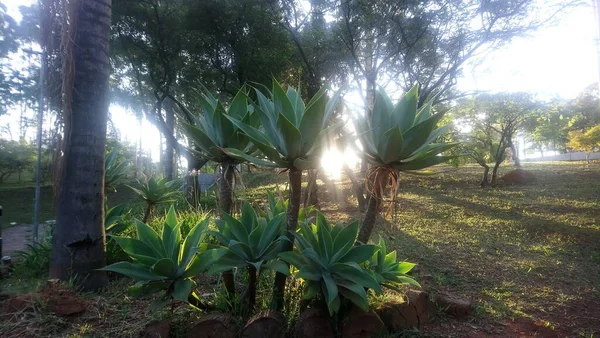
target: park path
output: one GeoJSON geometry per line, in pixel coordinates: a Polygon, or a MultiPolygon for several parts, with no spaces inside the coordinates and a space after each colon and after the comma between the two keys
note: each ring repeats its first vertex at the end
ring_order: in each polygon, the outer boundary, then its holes
{"type": "MultiPolygon", "coordinates": [[[[22,224],[3,229],[2,230],[2,256],[8,255],[13,257],[15,252],[24,250],[28,249],[27,244],[31,244],[32,242],[33,225],[27,224],[22,224]]],[[[45,226],[41,223],[39,228],[40,238],[43,236],[45,226]]]]}

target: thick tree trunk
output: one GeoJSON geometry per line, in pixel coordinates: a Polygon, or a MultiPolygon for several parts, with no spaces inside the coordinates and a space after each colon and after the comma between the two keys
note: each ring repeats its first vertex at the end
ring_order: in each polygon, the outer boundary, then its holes
{"type": "Polygon", "coordinates": [[[373,180],[373,183],[370,194],[367,208],[365,216],[361,225],[357,241],[367,243],[369,240],[375,226],[376,220],[381,208],[383,193],[388,180],[388,176],[381,174],[377,174],[373,180]]]}
{"type": "MultiPolygon", "coordinates": [[[[232,214],[233,195],[235,180],[235,165],[228,161],[221,164],[221,177],[219,189],[220,191],[219,197],[220,207],[219,205],[221,218],[223,219],[223,213],[232,214]]],[[[225,271],[222,275],[223,281],[229,298],[233,299],[235,292],[235,283],[233,273],[233,271],[225,271]]]]}
{"type": "Polygon", "coordinates": [[[75,277],[80,284],[83,290],[98,290],[106,286],[108,281],[105,273],[97,270],[106,265],[104,222],[104,169],[107,119],[109,102],[108,85],[110,68],[109,57],[109,50],[111,15],[111,0],[80,0],[74,4],[76,19],[71,21],[73,36],[73,74],[62,74],[66,77],[72,76],[73,82],[72,88],[67,87],[68,92],[62,94],[71,97],[71,107],[65,119],[68,123],[65,136],[68,140],[63,160],[62,182],[59,197],[56,226],[54,235],[50,268],[50,277],[65,280],[75,277]]]}
{"type": "MultiPolygon", "coordinates": [[[[300,207],[301,197],[302,171],[292,167],[288,173],[290,187],[289,196],[289,204],[287,214],[287,231],[286,235],[289,239],[284,243],[283,251],[291,251],[293,248],[294,234],[298,225],[298,216],[300,207]]],[[[275,310],[280,311],[283,307],[284,292],[285,290],[286,275],[277,272],[276,275],[274,284],[273,297],[271,308],[275,310]]]]}
{"type": "MultiPolygon", "coordinates": [[[[175,145],[174,143],[175,139],[165,135],[166,141],[165,147],[164,166],[164,173],[167,180],[173,180],[174,176],[174,151],[175,145]]],[[[172,135],[174,135],[174,109],[173,105],[170,100],[166,100],[165,103],[166,121],[168,132],[172,135]]]]}

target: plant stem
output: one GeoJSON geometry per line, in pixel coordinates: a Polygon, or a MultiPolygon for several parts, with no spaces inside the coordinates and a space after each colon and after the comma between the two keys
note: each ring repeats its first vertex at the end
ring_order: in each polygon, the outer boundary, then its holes
{"type": "MultiPolygon", "coordinates": [[[[236,166],[228,161],[224,161],[221,165],[221,180],[219,190],[221,219],[223,219],[223,213],[231,214],[233,202],[233,187],[235,179],[234,172],[236,166]]],[[[229,300],[233,300],[235,293],[235,283],[232,269],[222,273],[223,282],[227,292],[229,300]]]]}
{"type": "MultiPolygon", "coordinates": [[[[301,200],[302,171],[293,167],[289,170],[288,174],[290,186],[289,199],[289,204],[287,214],[287,231],[286,235],[289,239],[285,243],[282,251],[289,251],[293,250],[293,244],[294,236],[298,223],[298,217],[301,200]]],[[[272,303],[271,308],[278,311],[282,310],[283,305],[286,277],[286,275],[277,272],[275,278],[272,303]]]]}
{"type": "Polygon", "coordinates": [[[149,203],[148,202],[147,206],[142,222],[146,224],[152,212],[154,205],[155,204],[149,203]]]}
{"type": "Polygon", "coordinates": [[[373,180],[372,190],[370,194],[366,213],[360,228],[359,234],[357,240],[366,244],[369,240],[375,226],[376,220],[381,208],[383,193],[389,177],[383,174],[377,173],[373,180]]]}
{"type": "Polygon", "coordinates": [[[256,291],[257,275],[257,271],[255,266],[251,264],[247,266],[248,274],[248,313],[252,313],[254,309],[256,301],[256,291]]]}

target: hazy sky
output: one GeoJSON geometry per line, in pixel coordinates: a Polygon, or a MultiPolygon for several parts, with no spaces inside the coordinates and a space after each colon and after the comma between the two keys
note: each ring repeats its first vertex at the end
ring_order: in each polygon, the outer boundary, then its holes
{"type": "MultiPolygon", "coordinates": [[[[590,6],[580,7],[567,13],[558,25],[542,29],[528,37],[515,39],[507,46],[488,55],[483,62],[477,65],[470,64],[465,67],[463,76],[458,81],[458,87],[463,90],[508,91],[525,91],[535,93],[542,97],[554,97],[573,98],[587,86],[598,79],[595,20],[590,1],[590,6]]],[[[136,122],[133,117],[125,116],[122,109],[111,108],[113,120],[120,130],[122,135],[134,143],[139,136],[139,129],[130,127],[136,122]]],[[[145,122],[143,135],[145,146],[151,149],[156,160],[158,152],[158,130],[145,122]]],[[[18,19],[18,6],[33,3],[29,0],[1,0],[8,8],[9,14],[18,19]]],[[[14,121],[17,114],[0,118],[0,126],[10,121],[14,121]]]]}

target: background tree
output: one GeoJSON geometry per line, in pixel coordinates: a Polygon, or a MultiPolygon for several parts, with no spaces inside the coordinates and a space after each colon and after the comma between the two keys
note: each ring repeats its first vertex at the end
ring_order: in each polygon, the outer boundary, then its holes
{"type": "Polygon", "coordinates": [[[25,142],[9,141],[11,140],[0,139],[0,183],[13,174],[18,173],[18,181],[21,182],[21,173],[24,171],[32,168],[35,158],[35,148],[25,142]]]}
{"type": "Polygon", "coordinates": [[[94,1],[88,0],[69,2],[62,15],[69,15],[70,21],[63,26],[63,37],[66,37],[63,74],[64,122],[65,140],[63,149],[61,186],[59,197],[56,226],[53,240],[50,276],[64,280],[75,277],[80,283],[84,290],[97,290],[107,285],[106,273],[96,270],[105,266],[104,199],[104,164],[106,137],[106,126],[109,100],[108,93],[108,84],[110,68],[109,57],[109,46],[111,15],[111,0],[94,1]]]}
{"type": "MultiPolygon", "coordinates": [[[[487,173],[489,169],[486,163],[491,160],[494,164],[492,170],[491,185],[495,186],[497,182],[497,174],[499,166],[506,158],[506,148],[514,148],[514,140],[526,122],[539,116],[539,104],[534,101],[530,94],[524,93],[501,93],[497,94],[484,94],[470,100],[464,101],[457,108],[453,114],[458,119],[456,125],[466,129],[461,139],[468,142],[463,146],[467,154],[484,168],[484,176],[481,182],[483,186],[488,185],[487,173]]],[[[513,150],[514,157],[517,152],[513,150]]]]}
{"type": "Polygon", "coordinates": [[[586,159],[589,163],[589,157],[592,152],[600,150],[600,125],[596,125],[585,132],[577,131],[573,131],[569,132],[569,138],[568,147],[577,150],[582,151],[586,153],[586,159]]]}

